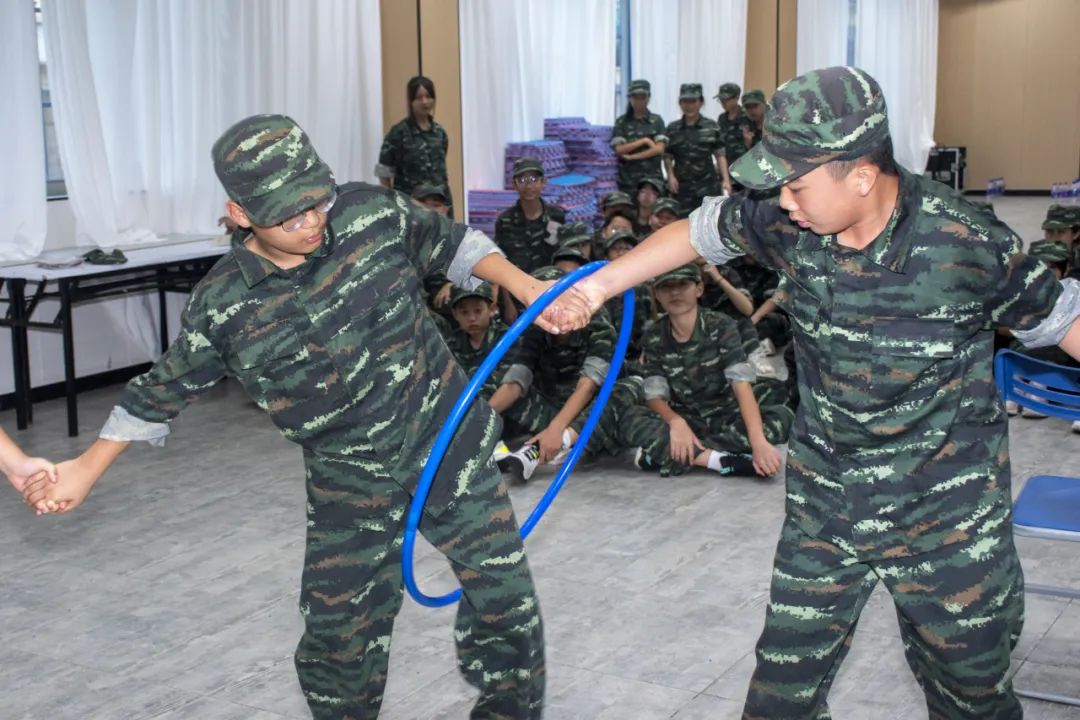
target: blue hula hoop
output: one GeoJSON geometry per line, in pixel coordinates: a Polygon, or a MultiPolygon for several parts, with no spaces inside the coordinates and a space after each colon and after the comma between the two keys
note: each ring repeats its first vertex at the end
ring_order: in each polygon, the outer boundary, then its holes
{"type": "MultiPolygon", "coordinates": [[[[571,285],[606,265],[605,260],[590,263],[561,278],[524,311],[495,346],[473,376],[451,411],[438,435],[421,475],[410,505],[405,527],[402,554],[403,577],[407,591],[419,604],[429,607],[441,607],[457,601],[461,595],[460,588],[442,596],[428,596],[419,589],[414,573],[413,559],[416,535],[424,507],[437,471],[455,433],[481,387],[516,340],[554,300],[571,285]]],[[[633,289],[627,289],[623,295],[622,323],[609,370],[578,438],[549,487],[520,529],[521,538],[526,538],[543,516],[581,456],[613,389],[625,356],[633,326],[635,297],[633,289]]]]}

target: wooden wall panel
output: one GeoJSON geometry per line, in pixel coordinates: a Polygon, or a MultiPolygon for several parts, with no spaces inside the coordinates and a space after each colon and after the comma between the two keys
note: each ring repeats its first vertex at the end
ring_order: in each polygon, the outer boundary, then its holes
{"type": "Polygon", "coordinates": [[[420,16],[421,58],[424,74],[431,78],[435,84],[437,93],[436,117],[445,128],[450,140],[447,161],[448,176],[457,211],[456,216],[461,219],[464,206],[464,193],[462,143],[460,54],[459,41],[459,17],[457,0],[419,0],[420,16]]]}

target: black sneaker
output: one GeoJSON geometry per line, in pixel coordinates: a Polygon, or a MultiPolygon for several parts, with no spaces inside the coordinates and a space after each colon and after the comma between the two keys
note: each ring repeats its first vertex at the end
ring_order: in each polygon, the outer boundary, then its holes
{"type": "Polygon", "coordinates": [[[758,477],[758,474],[754,466],[752,456],[744,454],[729,454],[722,455],[720,460],[721,468],[720,473],[723,475],[747,476],[758,477]]]}

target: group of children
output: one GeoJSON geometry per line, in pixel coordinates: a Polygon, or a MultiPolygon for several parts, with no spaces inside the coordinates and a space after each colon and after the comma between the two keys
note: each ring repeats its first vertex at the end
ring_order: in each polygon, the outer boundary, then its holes
{"type": "MultiPolygon", "coordinates": [[[[672,476],[697,465],[726,474],[770,476],[781,467],[776,446],[786,442],[797,402],[793,370],[784,378],[769,357],[790,340],[784,313],[763,306],[777,285],[776,273],[749,262],[722,268],[702,262],[679,268],[635,289],[634,325],[621,377],[586,451],[589,458],[602,453],[632,457],[637,468],[672,476]]],[[[534,326],[526,330],[500,363],[480,394],[503,419],[503,441],[495,450],[495,459],[515,483],[527,482],[541,463],[559,463],[573,446],[607,372],[623,318],[622,295],[611,299],[586,328],[566,335],[551,335],[534,326]],[[508,442],[521,440],[513,453],[508,442]]],[[[595,233],[583,222],[566,222],[564,210],[541,199],[546,178],[540,162],[527,158],[516,161],[511,174],[520,199],[497,218],[494,240],[510,261],[540,280],[550,282],[596,259],[615,260],[651,233],[677,220],[683,211],[660,178],[648,176],[641,179],[634,199],[622,190],[608,194],[602,201],[603,222],[595,233]]],[[[476,371],[522,308],[504,292],[487,285],[470,290],[454,287],[443,276],[424,278],[430,309],[452,353],[468,375],[476,371]]],[[[412,193],[413,201],[441,213],[446,211],[446,196],[423,184],[412,193]]]]}

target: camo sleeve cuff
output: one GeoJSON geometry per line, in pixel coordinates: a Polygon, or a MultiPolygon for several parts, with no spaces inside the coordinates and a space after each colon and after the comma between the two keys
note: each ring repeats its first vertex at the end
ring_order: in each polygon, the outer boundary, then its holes
{"type": "Polygon", "coordinates": [[[644,379],[644,396],[646,400],[661,399],[665,401],[670,401],[670,388],[666,379],[662,376],[650,376],[644,379]]]}
{"type": "Polygon", "coordinates": [[[612,136],[610,143],[613,148],[621,144],[625,144],[627,141],[625,137],[619,136],[612,136]]]}
{"type": "Polygon", "coordinates": [[[524,393],[530,390],[534,375],[532,371],[525,365],[515,363],[511,365],[501,379],[501,384],[515,383],[519,385],[524,393]]]}
{"type": "Polygon", "coordinates": [[[489,254],[495,253],[506,256],[486,234],[473,228],[467,228],[447,271],[448,280],[462,288],[468,290],[474,289],[480,285],[482,280],[473,276],[472,271],[476,264],[489,254]]]}
{"type": "Polygon", "coordinates": [[[752,365],[748,362],[744,361],[730,365],[724,371],[725,378],[731,383],[742,381],[752,383],[756,381],[757,375],[752,365]]]}
{"type": "Polygon", "coordinates": [[[660,133],[654,136],[653,139],[654,142],[661,143],[661,142],[666,144],[670,141],[668,135],[660,133]]]}
{"type": "Polygon", "coordinates": [[[719,219],[726,197],[706,197],[700,207],[692,212],[689,217],[690,229],[690,243],[696,252],[703,257],[710,263],[717,265],[724,265],[742,254],[733,251],[722,239],[719,229],[719,219]]]}
{"type": "Polygon", "coordinates": [[[379,163],[376,163],[374,170],[375,176],[379,178],[394,178],[396,173],[395,168],[390,166],[379,163]]]}
{"type": "Polygon", "coordinates": [[[170,433],[169,424],[164,422],[159,423],[143,420],[133,415],[118,405],[113,407],[109,417],[98,435],[102,439],[116,441],[145,441],[156,447],[164,447],[165,439],[170,433]]]}
{"type": "Polygon", "coordinates": [[[587,356],[584,361],[582,369],[581,375],[588,378],[598,386],[602,385],[610,369],[610,363],[603,359],[593,356],[587,356]]]}
{"type": "Polygon", "coordinates": [[[1061,281],[1062,291],[1049,315],[1036,327],[1028,331],[1013,330],[1013,334],[1021,343],[1030,348],[1043,347],[1060,344],[1076,319],[1080,316],[1080,283],[1075,279],[1069,278],[1061,281]]]}

